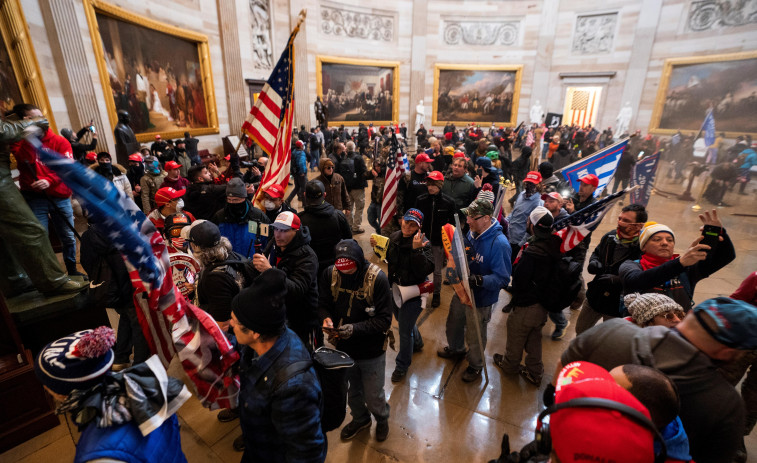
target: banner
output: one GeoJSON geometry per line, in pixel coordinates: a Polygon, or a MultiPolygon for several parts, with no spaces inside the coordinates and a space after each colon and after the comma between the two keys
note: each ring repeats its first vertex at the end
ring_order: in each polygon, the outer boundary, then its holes
{"type": "Polygon", "coordinates": [[[708,146],[712,145],[715,141],[716,137],[715,130],[715,123],[712,109],[710,109],[707,114],[703,123],[701,129],[704,133],[705,144],[708,146]]]}
{"type": "Polygon", "coordinates": [[[562,121],[563,115],[554,113],[547,113],[545,120],[545,123],[548,128],[553,128],[558,127],[562,125],[562,121]]]}
{"type": "Polygon", "coordinates": [[[601,150],[590,156],[557,171],[561,173],[564,178],[571,183],[571,187],[577,192],[579,188],[579,179],[589,174],[593,174],[597,176],[599,180],[598,186],[594,193],[594,197],[598,197],[609,183],[613,176],[617,167],[619,160],[629,141],[629,137],[625,139],[601,150]]]}
{"type": "Polygon", "coordinates": [[[658,152],[639,161],[634,167],[630,184],[631,187],[639,186],[639,188],[630,192],[630,202],[633,204],[640,204],[646,207],[648,203],[654,182],[659,162],[660,153],[658,152]]]}

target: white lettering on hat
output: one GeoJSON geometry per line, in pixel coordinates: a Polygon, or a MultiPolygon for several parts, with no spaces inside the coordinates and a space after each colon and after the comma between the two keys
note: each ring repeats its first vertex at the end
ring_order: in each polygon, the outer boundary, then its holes
{"type": "Polygon", "coordinates": [[[65,370],[65,365],[57,360],[58,355],[64,352],[66,349],[62,347],[55,347],[57,348],[50,347],[43,352],[42,356],[44,360],[52,365],[65,370]]]}

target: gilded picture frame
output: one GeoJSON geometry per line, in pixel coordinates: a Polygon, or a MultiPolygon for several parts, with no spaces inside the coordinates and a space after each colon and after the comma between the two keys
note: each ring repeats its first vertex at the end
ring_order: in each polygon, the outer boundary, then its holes
{"type": "Polygon", "coordinates": [[[667,59],[663,66],[663,70],[650,122],[649,131],[656,134],[672,135],[678,131],[698,133],[708,112],[712,109],[717,133],[724,132],[728,138],[750,134],[757,137],[757,51],[667,59]]]}
{"type": "Polygon", "coordinates": [[[435,64],[432,115],[432,125],[438,126],[447,124],[466,125],[472,122],[483,125],[494,124],[498,126],[514,127],[517,123],[520,90],[523,65],[483,65],[461,64],[435,64]]]}
{"type": "Polygon", "coordinates": [[[328,111],[328,126],[356,126],[361,123],[379,125],[397,124],[399,120],[399,90],[400,86],[399,75],[400,61],[391,61],[356,59],[318,55],[316,59],[316,84],[317,94],[321,99],[328,111]]]}
{"type": "Polygon", "coordinates": [[[22,103],[28,103],[36,105],[47,119],[53,132],[57,133],[57,130],[40,69],[33,46],[28,26],[19,0],[5,0],[0,3],[0,34],[2,41],[0,55],[0,78],[2,78],[2,99],[0,106],[4,112],[11,109],[14,104],[22,103]]]}
{"type": "Polygon", "coordinates": [[[84,0],[86,14],[112,131],[118,122],[117,109],[127,110],[131,117],[131,125],[139,142],[151,141],[158,133],[164,138],[183,137],[186,131],[193,136],[219,133],[218,118],[207,36],[133,13],[119,7],[97,0],[84,0]],[[122,37],[130,43],[129,48],[120,46],[122,37]]]}

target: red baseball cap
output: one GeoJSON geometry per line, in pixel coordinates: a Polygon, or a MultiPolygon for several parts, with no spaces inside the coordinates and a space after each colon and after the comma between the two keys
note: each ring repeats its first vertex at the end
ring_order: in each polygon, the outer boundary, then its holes
{"type": "Polygon", "coordinates": [[[168,161],[165,165],[165,169],[166,171],[171,170],[178,169],[183,166],[182,165],[174,161],[168,161]]]}
{"type": "Polygon", "coordinates": [[[263,193],[273,198],[282,198],[283,200],[285,194],[284,190],[280,185],[276,184],[272,184],[272,185],[267,188],[268,189],[263,190],[263,193]]]}
{"type": "Polygon", "coordinates": [[[186,193],[185,189],[180,190],[176,190],[170,187],[165,187],[159,189],[156,193],[155,198],[155,202],[158,207],[162,207],[171,201],[182,196],[186,193]]]}
{"type": "Polygon", "coordinates": [[[229,154],[225,156],[224,159],[224,160],[229,161],[230,161],[230,159],[231,155],[229,154]]]}
{"type": "Polygon", "coordinates": [[[305,145],[304,144],[301,140],[297,140],[295,143],[295,146],[301,148],[305,145]]]}
{"type": "Polygon", "coordinates": [[[415,158],[415,163],[426,162],[431,163],[432,159],[425,153],[419,153],[415,158]]]}
{"type": "Polygon", "coordinates": [[[161,139],[161,135],[160,134],[156,134],[158,135],[155,135],[155,139],[161,139]]]}
{"type": "MultiPolygon", "coordinates": [[[[612,409],[597,407],[569,407],[550,414],[550,434],[553,450],[562,462],[577,461],[575,456],[579,455],[587,461],[612,461],[618,463],[654,462],[655,458],[653,432],[640,424],[628,415],[612,409]]],[[[632,394],[617,384],[607,371],[597,365],[584,361],[570,363],[564,367],[558,376],[555,397],[556,406],[574,399],[585,398],[597,398],[610,400],[634,409],[651,421],[649,412],[632,394]]]]}
{"type": "Polygon", "coordinates": [[[288,230],[290,229],[299,230],[301,225],[300,219],[297,215],[290,211],[286,211],[279,214],[274,222],[271,226],[277,229],[282,230],[288,230]]]}
{"type": "Polygon", "coordinates": [[[135,154],[131,154],[128,159],[130,161],[143,162],[143,157],[138,153],[133,153],[135,154]]]}
{"type": "Polygon", "coordinates": [[[538,184],[542,181],[542,177],[540,173],[537,171],[529,171],[524,180],[524,182],[529,182],[534,184],[538,184]]]}
{"type": "Polygon", "coordinates": [[[453,158],[462,158],[467,159],[467,158],[464,152],[460,151],[456,151],[453,156],[453,158]]]}
{"type": "Polygon", "coordinates": [[[453,134],[452,132],[448,132],[444,134],[444,136],[445,140],[450,141],[452,138],[453,134]]]}
{"type": "Polygon", "coordinates": [[[96,161],[97,159],[97,154],[94,152],[88,152],[85,157],[87,161],[96,161]]]}
{"type": "Polygon", "coordinates": [[[444,177],[442,173],[438,171],[432,171],[427,175],[427,179],[429,180],[438,181],[443,181],[444,177]]]}
{"type": "Polygon", "coordinates": [[[579,179],[580,181],[586,184],[592,185],[593,187],[597,188],[599,183],[599,180],[597,176],[593,174],[588,174],[579,179]]]}
{"type": "Polygon", "coordinates": [[[542,194],[541,197],[542,200],[546,200],[548,198],[552,198],[559,201],[563,201],[563,198],[561,194],[555,191],[551,192],[542,194]]]}

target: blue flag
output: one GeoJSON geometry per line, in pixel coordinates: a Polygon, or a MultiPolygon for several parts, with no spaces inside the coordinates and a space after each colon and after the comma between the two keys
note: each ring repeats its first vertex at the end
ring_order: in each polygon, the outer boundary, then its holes
{"type": "Polygon", "coordinates": [[[638,186],[641,188],[630,191],[630,203],[640,204],[646,207],[649,201],[651,192],[659,162],[660,153],[659,152],[645,158],[636,164],[632,173],[630,187],[638,186]]]}
{"type": "Polygon", "coordinates": [[[589,174],[594,174],[599,178],[599,184],[593,196],[598,197],[611,180],[617,167],[619,159],[630,140],[627,138],[615,144],[605,148],[590,156],[577,162],[565,167],[559,171],[567,181],[571,183],[572,188],[577,192],[579,188],[579,179],[589,174]]]}
{"type": "Polygon", "coordinates": [[[716,138],[715,131],[715,122],[712,109],[710,109],[707,114],[703,123],[701,129],[704,133],[705,145],[709,146],[713,144],[716,138]]]}

